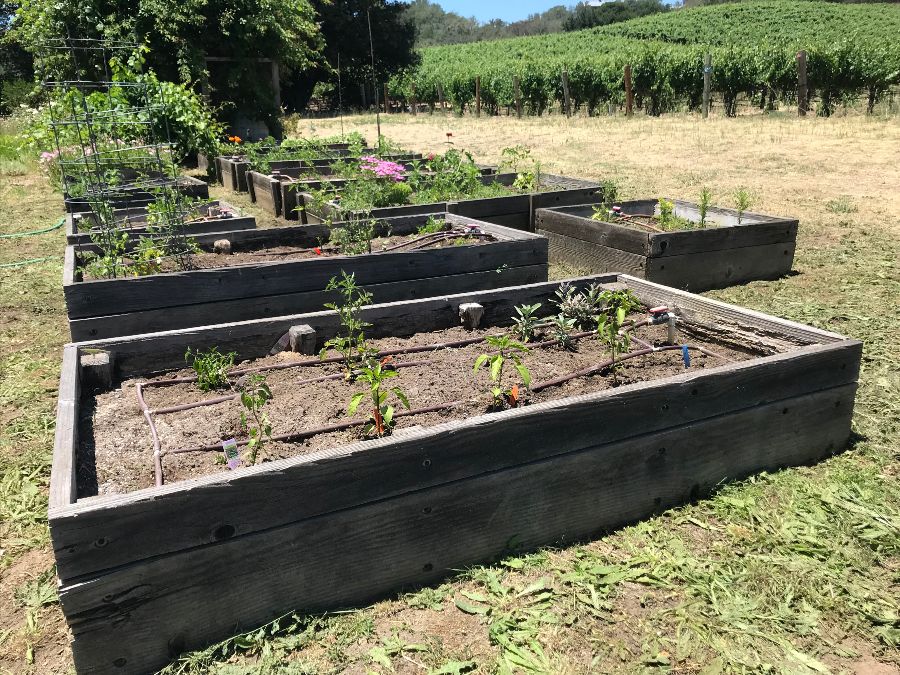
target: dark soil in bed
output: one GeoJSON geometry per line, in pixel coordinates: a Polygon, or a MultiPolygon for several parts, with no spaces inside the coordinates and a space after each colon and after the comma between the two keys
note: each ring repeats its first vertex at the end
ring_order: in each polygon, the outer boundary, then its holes
{"type": "MultiPolygon", "coordinates": [[[[190,269],[196,270],[224,268],[272,262],[283,262],[346,255],[339,247],[325,243],[318,247],[279,246],[242,250],[236,245],[230,253],[218,253],[207,251],[190,255],[190,269]]],[[[481,245],[494,240],[483,237],[463,237],[442,239],[417,249],[411,241],[421,235],[416,234],[398,236],[380,237],[373,239],[371,245],[373,253],[378,253],[407,242],[409,246],[396,249],[396,252],[453,247],[464,245],[481,245]]],[[[161,261],[159,273],[186,271],[179,268],[175,260],[166,258],[161,261]]],[[[83,280],[94,280],[98,278],[90,274],[88,265],[83,265],[82,270],[83,280]]]]}
{"type": "MultiPolygon", "coordinates": [[[[116,390],[84,398],[81,405],[79,467],[79,497],[128,492],[154,485],[151,431],[138,405],[135,384],[194,375],[192,370],[183,370],[148,380],[127,380],[116,390]]],[[[399,369],[399,376],[387,381],[387,387],[399,386],[405,391],[414,410],[456,400],[462,403],[448,410],[399,418],[395,433],[416,425],[425,427],[488,413],[490,406],[488,369],[475,374],[472,366],[479,355],[488,351],[486,343],[395,357],[395,363],[426,363],[399,369]]],[[[266,376],[274,398],[264,407],[276,436],[348,421],[347,405],[355,393],[366,391],[367,385],[341,379],[302,384],[303,380],[341,372],[339,364],[321,364],[271,371],[266,376]]],[[[214,405],[168,414],[154,414],[163,452],[247,438],[240,426],[241,403],[236,399],[214,405]]],[[[605,390],[616,386],[668,377],[686,371],[680,350],[653,353],[621,363],[617,382],[609,370],[526,395],[526,405],[605,390]]],[[[610,356],[596,337],[580,339],[574,352],[556,346],[532,349],[524,358],[534,384],[598,364],[610,356]]],[[[724,359],[692,352],[691,369],[703,370],[764,355],[760,350],[709,339],[688,325],[679,324],[679,342],[706,347],[724,359]]],[[[363,440],[363,426],[319,435],[298,442],[271,442],[261,450],[257,462],[267,462],[363,440]]],[[[227,470],[221,451],[164,455],[163,466],[166,483],[227,470]]],[[[144,388],[145,401],[152,410],[229,395],[230,390],[202,393],[194,383],[144,388]]],[[[495,327],[472,332],[457,328],[407,337],[374,340],[371,345],[380,350],[448,342],[502,333],[504,329],[495,327]]],[[[276,356],[240,364],[238,368],[266,366],[291,362],[310,361],[310,357],[286,352],[276,356]]],[[[666,326],[647,326],[636,329],[634,336],[659,347],[666,344],[666,326]]],[[[504,386],[515,383],[515,369],[510,365],[504,369],[504,386]]],[[[364,401],[355,417],[362,420],[369,414],[364,401]]],[[[392,396],[390,401],[400,411],[402,406],[392,396]]],[[[642,348],[633,342],[632,351],[642,348]]]]}

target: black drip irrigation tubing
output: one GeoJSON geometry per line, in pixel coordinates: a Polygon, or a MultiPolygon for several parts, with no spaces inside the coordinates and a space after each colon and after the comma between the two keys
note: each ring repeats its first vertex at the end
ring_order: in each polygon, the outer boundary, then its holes
{"type": "MultiPolygon", "coordinates": [[[[136,393],[139,405],[150,427],[153,444],[154,468],[156,486],[162,486],[164,477],[161,459],[166,455],[219,451],[222,443],[170,450],[162,450],[153,415],[179,412],[229,401],[239,397],[238,393],[199,402],[185,404],[154,410],[147,405],[142,392],[145,387],[158,387],[197,382],[196,375],[160,381],[136,384],[136,393]]],[[[621,362],[654,353],[688,349],[731,363],[731,359],[700,346],[688,344],[657,347],[634,336],[629,336],[630,340],[642,345],[642,350],[626,353],[593,366],[533,385],[528,390],[535,392],[562,384],[571,380],[596,374],[621,362]]],[[[375,354],[376,358],[419,353],[468,346],[486,341],[485,337],[382,351],[375,354]]],[[[352,420],[336,424],[272,437],[271,441],[288,442],[300,440],[322,434],[345,430],[366,424],[368,420],[352,420]]],[[[313,359],[287,364],[278,364],[264,367],[233,370],[228,373],[230,377],[247,374],[338,363],[345,359],[341,356],[322,359],[313,359]]],[[[463,403],[458,400],[425,408],[398,412],[394,418],[406,417],[449,409],[463,403]]],[[[343,378],[344,373],[299,380],[298,384],[306,384],[343,378]]],[[[642,326],[652,324],[652,318],[634,321],[619,333],[629,333],[642,326]]],[[[528,346],[534,350],[558,344],[558,340],[548,340],[528,346]]],[[[394,367],[411,367],[434,364],[434,360],[399,364],[394,367]]],[[[580,339],[596,334],[596,330],[571,334],[571,339],[580,339]]],[[[246,446],[250,440],[237,441],[237,446],[246,446]]]]}

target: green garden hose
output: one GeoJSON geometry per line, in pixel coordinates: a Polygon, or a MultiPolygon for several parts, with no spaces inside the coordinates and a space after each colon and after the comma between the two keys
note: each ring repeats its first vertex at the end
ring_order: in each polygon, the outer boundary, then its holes
{"type": "Polygon", "coordinates": [[[0,264],[0,269],[4,269],[11,268],[53,260],[59,259],[58,256],[49,256],[51,257],[38,258],[14,262],[12,263],[6,263],[0,264]]]}
{"type": "Polygon", "coordinates": [[[56,224],[48,228],[38,230],[5,234],[0,234],[0,239],[25,237],[28,236],[33,236],[48,233],[60,228],[65,224],[66,218],[62,217],[56,224]]]}
{"type": "MultiPolygon", "coordinates": [[[[62,217],[57,223],[50,227],[38,230],[5,234],[0,234],[0,239],[15,238],[45,234],[57,230],[65,224],[66,218],[62,217]]],[[[58,256],[48,256],[50,257],[37,258],[9,263],[0,264],[0,269],[7,269],[59,259],[58,256]]]]}

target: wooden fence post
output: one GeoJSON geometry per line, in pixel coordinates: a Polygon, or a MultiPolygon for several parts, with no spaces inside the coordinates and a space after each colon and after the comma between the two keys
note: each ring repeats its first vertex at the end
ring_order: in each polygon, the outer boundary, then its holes
{"type": "Polygon", "coordinates": [[[442,85],[439,82],[437,85],[437,90],[441,112],[444,112],[445,108],[445,100],[444,93],[442,85]]]}
{"type": "Polygon", "coordinates": [[[481,80],[480,76],[476,76],[475,81],[476,112],[476,117],[480,118],[481,114],[481,107],[482,103],[481,98],[481,80]]]}
{"type": "Polygon", "coordinates": [[[368,105],[367,94],[365,84],[360,84],[360,89],[363,106],[363,109],[367,109],[368,105]]]}
{"type": "Polygon", "coordinates": [[[807,114],[809,102],[808,95],[807,64],[807,53],[804,49],[797,53],[798,87],[798,112],[799,116],[804,116],[807,114]]]}
{"type": "Polygon", "coordinates": [[[624,81],[626,96],[626,116],[633,116],[633,109],[634,97],[632,79],[632,68],[630,64],[624,67],[624,81]]]}
{"type": "Polygon", "coordinates": [[[518,118],[522,118],[522,109],[521,94],[520,81],[518,76],[514,76],[514,90],[516,109],[518,118]]]}
{"type": "Polygon", "coordinates": [[[703,81],[704,85],[703,90],[702,114],[704,119],[708,118],[710,106],[711,85],[712,65],[712,61],[711,54],[706,54],[704,57],[703,72],[703,81]]]}
{"type": "Polygon", "coordinates": [[[416,97],[416,91],[415,86],[413,83],[411,86],[411,111],[413,116],[417,116],[417,109],[418,105],[416,97]]]}
{"type": "Polygon", "coordinates": [[[390,103],[388,83],[384,83],[384,108],[385,114],[390,114],[390,103]]]}
{"type": "Polygon", "coordinates": [[[562,71],[562,82],[564,98],[564,103],[565,113],[567,117],[571,117],[572,113],[572,109],[569,85],[568,74],[564,68],[562,71]]]}

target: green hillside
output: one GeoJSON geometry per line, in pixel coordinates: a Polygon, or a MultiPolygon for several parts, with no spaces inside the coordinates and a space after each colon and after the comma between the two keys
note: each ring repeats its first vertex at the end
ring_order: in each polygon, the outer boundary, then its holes
{"type": "Polygon", "coordinates": [[[900,77],[900,4],[844,4],[766,0],[680,10],[586,31],[424,49],[419,69],[392,81],[393,96],[411,98],[414,85],[417,100],[434,104],[442,90],[446,99],[459,109],[474,100],[476,75],[481,77],[483,102],[489,112],[515,103],[514,77],[519,77],[523,99],[530,113],[540,114],[562,97],[561,71],[568,70],[573,101],[593,112],[606,103],[621,104],[624,97],[623,67],[632,65],[637,102],[652,115],[684,107],[697,108],[702,97],[702,56],[709,51],[714,61],[713,89],[724,97],[726,111],[733,115],[738,97],[743,95],[791,100],[796,89],[796,51],[807,49],[810,85],[821,99],[818,112],[828,115],[843,97],[866,92],[874,104],[900,77]]]}

